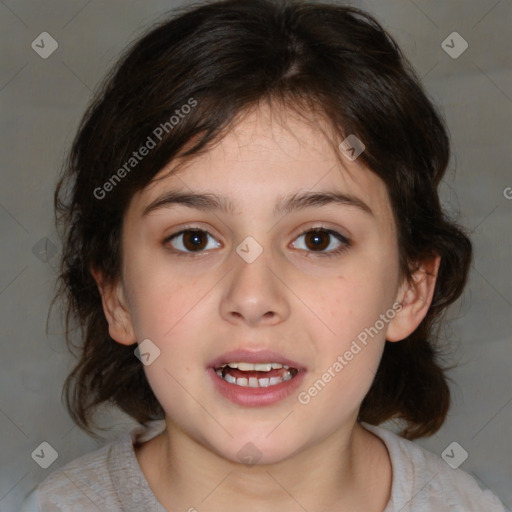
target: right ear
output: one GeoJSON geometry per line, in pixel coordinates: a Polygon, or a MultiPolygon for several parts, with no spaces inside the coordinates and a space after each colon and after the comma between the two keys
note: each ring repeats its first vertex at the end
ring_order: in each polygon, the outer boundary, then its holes
{"type": "Polygon", "coordinates": [[[109,326],[109,335],[116,341],[125,345],[130,345],[136,343],[136,338],[132,323],[131,316],[126,300],[121,280],[116,283],[111,283],[106,280],[102,272],[95,269],[91,269],[91,274],[95,280],[102,298],[103,310],[109,326]]]}

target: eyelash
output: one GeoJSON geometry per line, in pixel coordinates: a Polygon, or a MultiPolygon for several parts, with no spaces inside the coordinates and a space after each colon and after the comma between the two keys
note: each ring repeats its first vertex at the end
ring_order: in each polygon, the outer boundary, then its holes
{"type": "MultiPolygon", "coordinates": [[[[336,249],[326,252],[306,251],[316,256],[323,258],[328,257],[334,257],[339,255],[347,250],[351,247],[351,242],[348,238],[334,230],[319,226],[315,226],[304,231],[297,236],[296,239],[306,234],[316,232],[329,234],[341,242],[341,245],[336,249]]],[[[195,226],[186,226],[185,228],[165,238],[163,244],[165,245],[175,238],[190,231],[198,231],[213,237],[208,231],[199,228],[195,226]]],[[[195,254],[200,254],[204,252],[204,250],[195,252],[187,252],[173,248],[172,251],[178,256],[183,257],[194,257],[195,254]]]]}

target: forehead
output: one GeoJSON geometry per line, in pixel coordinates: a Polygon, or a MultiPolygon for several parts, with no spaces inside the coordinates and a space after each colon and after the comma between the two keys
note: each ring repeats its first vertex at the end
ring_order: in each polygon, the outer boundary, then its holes
{"type": "Polygon", "coordinates": [[[383,181],[359,160],[351,161],[336,150],[342,139],[332,131],[330,124],[319,116],[311,120],[300,118],[292,111],[265,106],[245,113],[222,139],[218,141],[205,153],[183,162],[172,162],[158,173],[151,183],[136,194],[132,200],[131,209],[142,213],[147,206],[168,190],[187,192],[209,193],[225,196],[238,213],[246,208],[268,207],[275,211],[276,202],[295,193],[322,191],[340,192],[358,198],[370,207],[378,221],[388,226],[392,215],[387,192],[383,181]],[[176,173],[172,171],[176,164],[181,164],[176,173]]]}

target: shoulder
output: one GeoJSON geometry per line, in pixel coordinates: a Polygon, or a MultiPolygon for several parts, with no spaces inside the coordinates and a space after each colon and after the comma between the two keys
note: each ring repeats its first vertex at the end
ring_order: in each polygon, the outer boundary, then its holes
{"type": "MultiPolygon", "coordinates": [[[[31,499],[31,505],[37,504],[36,512],[75,510],[116,510],[115,495],[109,474],[107,462],[110,450],[115,443],[110,443],[100,449],[77,458],[53,472],[40,483],[32,494],[28,496],[27,500],[31,499]]],[[[31,512],[30,507],[27,512],[31,512]]]]}
{"type": "Polygon", "coordinates": [[[156,421],[145,426],[139,425],[121,435],[117,439],[94,451],[77,458],[53,472],[36,487],[26,498],[21,512],[65,512],[77,510],[83,512],[105,510],[112,512],[120,512],[130,505],[142,498],[151,499],[151,492],[145,481],[134,453],[133,442],[142,442],[155,436],[163,427],[162,422],[156,421]]]}
{"type": "Polygon", "coordinates": [[[452,469],[442,458],[403,438],[386,429],[369,425],[365,423],[362,426],[382,439],[386,446],[390,455],[393,473],[393,478],[390,503],[384,512],[394,512],[399,510],[403,512],[414,512],[435,510],[440,512],[505,512],[505,508],[498,498],[490,491],[480,489],[475,479],[465,472],[459,469],[452,469]]]}

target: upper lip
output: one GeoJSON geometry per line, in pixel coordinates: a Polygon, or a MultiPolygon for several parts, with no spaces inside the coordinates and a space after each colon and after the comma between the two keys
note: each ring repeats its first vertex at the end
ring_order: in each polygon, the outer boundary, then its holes
{"type": "Polygon", "coordinates": [[[269,363],[273,362],[288,366],[302,371],[306,369],[306,367],[300,363],[291,359],[290,359],[275,351],[269,350],[255,350],[251,351],[243,349],[239,349],[224,353],[210,362],[209,367],[214,368],[218,368],[225,364],[233,362],[263,363],[269,363]]]}

